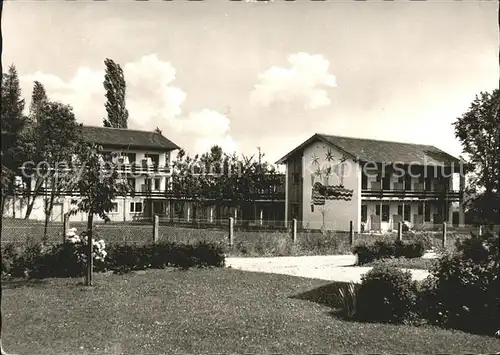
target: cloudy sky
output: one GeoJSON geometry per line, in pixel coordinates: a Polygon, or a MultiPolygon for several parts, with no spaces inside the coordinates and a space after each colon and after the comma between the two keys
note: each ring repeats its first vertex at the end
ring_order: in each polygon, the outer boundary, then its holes
{"type": "Polygon", "coordinates": [[[212,144],[220,144],[227,150],[253,154],[260,145],[269,160],[274,161],[316,132],[350,136],[431,144],[456,155],[460,154],[460,144],[455,140],[451,123],[464,112],[479,91],[490,91],[499,85],[497,1],[360,2],[340,1],[313,2],[306,0],[293,2],[253,3],[208,0],[204,2],[135,2],[122,0],[102,2],[25,1],[4,3],[2,26],[4,40],[3,65],[15,64],[20,75],[24,95],[28,102],[34,79],[43,83],[51,99],[71,104],[79,122],[100,126],[105,113],[103,81],[105,57],[122,64],[127,82],[127,107],[130,113],[129,128],[152,130],[158,125],[166,136],[190,152],[202,151],[212,144]]]}

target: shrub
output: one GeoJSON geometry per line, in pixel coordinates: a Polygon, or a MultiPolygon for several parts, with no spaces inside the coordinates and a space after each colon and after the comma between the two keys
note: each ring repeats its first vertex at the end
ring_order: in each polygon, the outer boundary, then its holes
{"type": "Polygon", "coordinates": [[[376,265],[366,274],[362,276],[362,281],[358,292],[356,306],[356,318],[362,321],[392,323],[411,323],[418,320],[416,283],[412,281],[411,273],[402,271],[395,267],[383,265],[376,265]]]}
{"type": "Polygon", "coordinates": [[[392,241],[378,240],[371,243],[365,243],[357,245],[352,249],[353,253],[357,255],[358,263],[360,265],[372,262],[376,260],[390,258],[400,258],[398,257],[413,258],[420,257],[424,254],[425,250],[424,242],[420,240],[404,241],[398,241],[400,240],[392,241]]]}
{"type": "Polygon", "coordinates": [[[500,323],[500,255],[499,251],[500,236],[491,234],[486,235],[456,242],[456,252],[442,255],[433,269],[429,277],[424,284],[420,293],[421,310],[423,315],[429,323],[462,330],[479,333],[493,334],[498,328],[500,323]]]}
{"type": "Polygon", "coordinates": [[[339,305],[344,317],[350,319],[354,317],[356,313],[357,290],[357,285],[352,282],[347,283],[341,283],[336,286],[334,293],[335,300],[335,304],[339,305]]]}
{"type": "Polygon", "coordinates": [[[149,268],[155,268],[176,267],[184,269],[188,269],[192,267],[222,267],[225,263],[224,249],[219,245],[212,243],[200,242],[194,245],[188,244],[178,244],[170,242],[161,242],[156,244],[142,245],[110,245],[107,262],[108,268],[116,272],[122,273],[134,270],[141,270],[149,268]]]}

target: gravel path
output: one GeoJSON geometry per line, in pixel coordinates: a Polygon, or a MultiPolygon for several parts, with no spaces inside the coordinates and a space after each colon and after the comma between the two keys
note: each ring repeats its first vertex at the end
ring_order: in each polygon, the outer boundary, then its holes
{"type": "MultiPolygon", "coordinates": [[[[355,255],[335,255],[333,256],[309,256],[287,257],[264,257],[250,258],[230,257],[226,258],[226,263],[228,267],[247,271],[282,274],[333,281],[354,282],[359,283],[361,279],[361,275],[369,271],[372,267],[355,267],[356,259],[355,255]]],[[[423,280],[429,275],[428,271],[423,270],[407,269],[412,273],[414,280],[423,280]]],[[[434,255],[426,255],[427,258],[432,258],[434,255]]]]}

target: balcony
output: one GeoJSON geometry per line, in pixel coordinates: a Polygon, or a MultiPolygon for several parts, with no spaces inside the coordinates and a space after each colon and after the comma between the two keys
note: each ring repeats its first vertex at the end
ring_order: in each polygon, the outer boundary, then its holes
{"type": "Polygon", "coordinates": [[[395,199],[399,198],[403,199],[407,198],[412,199],[435,199],[437,200],[446,199],[450,201],[459,201],[463,193],[459,191],[451,191],[443,189],[431,191],[426,191],[422,188],[411,190],[404,190],[398,186],[396,188],[388,190],[381,189],[379,185],[375,189],[362,189],[361,197],[367,199],[365,198],[390,199],[395,199]]]}

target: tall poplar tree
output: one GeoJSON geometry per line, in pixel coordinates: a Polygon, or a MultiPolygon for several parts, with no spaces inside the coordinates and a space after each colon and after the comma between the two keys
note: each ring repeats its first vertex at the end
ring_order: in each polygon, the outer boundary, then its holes
{"type": "Polygon", "coordinates": [[[104,127],[127,128],[128,124],[128,112],[125,101],[126,93],[126,84],[122,68],[111,59],[107,58],[104,62],[106,67],[105,74],[104,87],[106,91],[106,101],[105,105],[108,117],[103,119],[104,127]]]}

